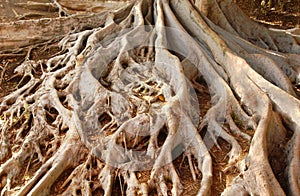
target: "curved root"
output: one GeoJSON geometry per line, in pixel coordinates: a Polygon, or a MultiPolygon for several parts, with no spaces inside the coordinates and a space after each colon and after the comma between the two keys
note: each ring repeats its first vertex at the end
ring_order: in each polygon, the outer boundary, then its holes
{"type": "MultiPolygon", "coordinates": [[[[193,179],[187,182],[195,187],[197,195],[208,195],[215,194],[230,195],[238,193],[257,195],[299,195],[300,102],[294,86],[299,82],[300,70],[299,43],[293,31],[278,31],[262,28],[245,17],[230,0],[220,1],[157,0],[153,1],[139,0],[128,4],[118,10],[81,16],[73,15],[62,17],[72,10],[55,1],[61,17],[48,20],[49,24],[41,31],[41,23],[35,20],[1,24],[5,32],[15,33],[17,24],[22,32],[16,37],[7,37],[0,43],[1,57],[9,59],[8,53],[18,52],[13,47],[21,47],[22,56],[28,50],[24,61],[14,68],[15,74],[3,84],[17,81],[15,91],[1,98],[0,110],[1,146],[0,186],[1,194],[36,195],[44,194],[81,195],[179,195],[186,194],[186,178],[193,179]],[[55,50],[44,59],[34,59],[36,47],[41,52],[48,48],[55,50]],[[181,157],[189,172],[182,173],[178,161],[181,157]],[[232,14],[239,13],[241,19],[232,14]],[[24,28],[32,24],[33,29],[24,28]],[[52,33],[45,33],[52,27],[52,33]],[[46,45],[40,44],[44,41],[48,41],[46,45]],[[211,106],[205,109],[204,104],[211,106]],[[38,42],[35,37],[41,37],[38,42]]],[[[6,78],[4,70],[0,78],[6,78]]]]}

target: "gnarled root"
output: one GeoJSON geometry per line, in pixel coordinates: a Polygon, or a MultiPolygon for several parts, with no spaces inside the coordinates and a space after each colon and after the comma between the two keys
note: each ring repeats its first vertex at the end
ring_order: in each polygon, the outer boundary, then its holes
{"type": "MultiPolygon", "coordinates": [[[[52,35],[43,36],[43,41],[57,37],[56,42],[49,41],[45,48],[51,45],[60,46],[51,57],[38,60],[31,59],[32,50],[28,49],[26,59],[16,69],[12,81],[17,80],[16,90],[1,99],[1,133],[0,180],[1,194],[37,195],[41,194],[84,195],[152,195],[177,195],[186,194],[186,175],[198,195],[222,194],[229,195],[240,193],[255,195],[298,195],[299,191],[300,128],[299,119],[300,100],[294,89],[299,80],[299,45],[292,31],[277,31],[261,28],[244,17],[242,22],[231,14],[236,13],[242,14],[236,6],[229,7],[231,1],[212,1],[162,0],[150,1],[140,0],[128,4],[119,10],[92,15],[60,17],[48,21],[55,27],[52,35]],[[182,173],[178,160],[187,165],[188,172],[182,173]],[[211,106],[207,110],[202,105],[211,106]],[[204,99],[210,95],[209,101],[204,99]]],[[[30,40],[25,39],[32,31],[23,27],[31,23],[36,30],[34,36],[39,36],[40,23],[32,20],[18,23],[24,33],[17,39],[10,37],[1,42],[0,48],[16,52],[12,49],[14,44],[24,48],[19,50],[24,53],[30,40]]],[[[6,32],[15,32],[13,24],[1,24],[6,32]]],[[[68,11],[62,4],[60,10],[68,11]]],[[[7,50],[1,57],[9,56],[7,50]]]]}

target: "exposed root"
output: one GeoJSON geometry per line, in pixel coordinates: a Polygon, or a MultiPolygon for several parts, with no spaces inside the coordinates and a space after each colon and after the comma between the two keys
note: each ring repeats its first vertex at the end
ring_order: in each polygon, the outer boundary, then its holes
{"type": "Polygon", "coordinates": [[[199,183],[196,187],[198,195],[209,195],[213,193],[228,195],[239,193],[255,195],[299,195],[300,139],[299,98],[293,87],[300,82],[299,43],[295,34],[290,31],[278,31],[262,28],[242,15],[239,9],[231,4],[231,0],[219,1],[158,0],[154,1],[139,0],[128,4],[117,10],[97,14],[67,15],[71,8],[57,1],[53,1],[59,11],[60,17],[47,20],[49,25],[36,20],[31,20],[0,24],[5,34],[14,36],[3,37],[0,46],[3,59],[16,52],[26,55],[24,61],[14,69],[14,75],[6,81],[8,68],[3,65],[0,79],[4,85],[11,81],[16,81],[15,91],[1,98],[0,110],[1,146],[0,187],[1,195],[11,194],[26,195],[121,195],[182,195],[186,190],[179,167],[174,160],[182,154],[193,181],[199,183]],[[60,48],[50,57],[36,60],[32,58],[36,46],[42,46],[45,40],[44,51],[50,48],[52,43],[60,48]],[[199,107],[201,101],[197,97],[209,92],[211,97],[211,107],[202,116],[199,107]],[[217,163],[222,189],[216,192],[214,185],[217,163]],[[226,152],[222,161],[217,162],[210,149],[226,152]],[[236,17],[232,13],[239,13],[243,19],[236,17]]]}

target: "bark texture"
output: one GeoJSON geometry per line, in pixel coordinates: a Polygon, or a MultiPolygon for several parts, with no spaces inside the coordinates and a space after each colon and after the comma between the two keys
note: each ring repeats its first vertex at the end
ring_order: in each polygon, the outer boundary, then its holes
{"type": "Polygon", "coordinates": [[[3,60],[1,79],[2,85],[14,79],[18,82],[14,91],[1,98],[0,183],[1,195],[114,195],[118,194],[135,195],[300,195],[300,102],[299,98],[300,72],[300,29],[280,30],[263,28],[247,18],[231,0],[194,0],[138,0],[125,3],[120,9],[80,15],[70,11],[70,6],[53,0],[53,5],[60,14],[58,18],[1,23],[0,55],[3,60]],[[14,70],[15,75],[8,79],[4,77],[10,63],[5,61],[9,56],[26,57],[14,70]],[[195,193],[187,192],[182,165],[188,165],[189,176],[194,182],[195,193]],[[52,50],[50,57],[34,59],[32,53],[35,48],[45,51],[52,50]],[[204,96],[210,96],[209,108],[203,109],[204,96]],[[217,161],[215,151],[226,153],[222,161],[217,161]],[[216,184],[222,185],[217,191],[216,184]]]}

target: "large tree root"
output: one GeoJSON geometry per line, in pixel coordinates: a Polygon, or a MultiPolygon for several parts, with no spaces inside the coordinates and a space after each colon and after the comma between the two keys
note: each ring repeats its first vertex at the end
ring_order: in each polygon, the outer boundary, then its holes
{"type": "MultiPolygon", "coordinates": [[[[299,195],[300,141],[300,102],[295,87],[300,81],[299,35],[294,34],[297,30],[280,32],[259,27],[247,18],[229,1],[208,1],[168,0],[147,1],[141,0],[127,4],[119,10],[97,14],[75,15],[51,19],[43,32],[39,30],[44,23],[33,20],[1,24],[5,32],[16,33],[19,26],[23,34],[3,38],[0,47],[4,61],[17,52],[28,52],[24,62],[17,66],[11,80],[17,80],[16,90],[0,100],[1,126],[0,184],[1,194],[36,195],[62,194],[67,195],[115,195],[119,194],[134,195],[181,195],[185,189],[182,176],[174,160],[180,156],[186,161],[193,181],[198,183],[197,195],[209,195],[213,194],[234,195],[238,193],[257,195],[299,195]],[[227,154],[222,162],[222,169],[217,171],[225,177],[223,190],[215,190],[216,160],[211,149],[216,149],[227,154]],[[54,44],[61,48],[49,58],[37,60],[30,58],[35,47],[49,47],[54,44]],[[211,106],[204,116],[200,115],[198,96],[207,93],[206,84],[211,96],[211,106]],[[239,13],[243,19],[235,18],[232,13],[239,13]],[[33,25],[34,33],[26,27],[27,25],[33,25]],[[230,148],[225,151],[224,143],[230,148]],[[22,47],[15,51],[14,46],[22,47]],[[53,31],[48,33],[50,27],[53,31]]],[[[56,1],[55,5],[63,12],[67,12],[69,7],[56,1]]],[[[7,78],[4,72],[8,63],[2,70],[2,79],[7,78]]]]}

